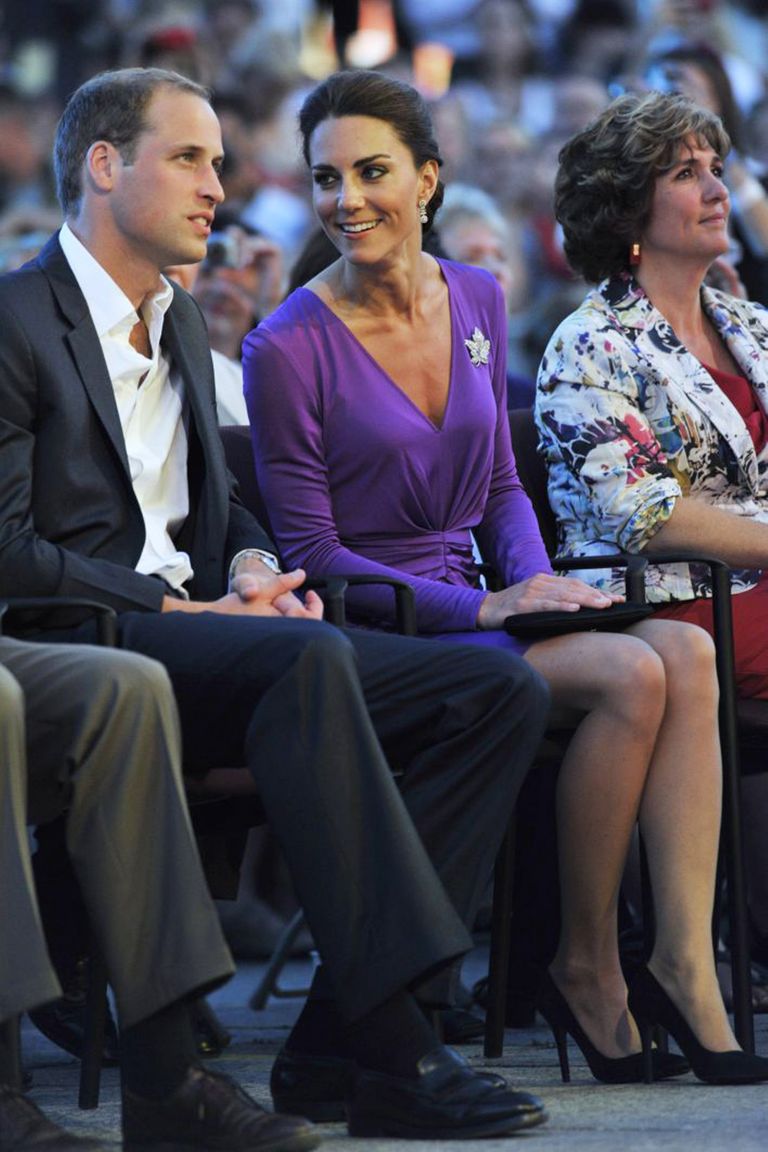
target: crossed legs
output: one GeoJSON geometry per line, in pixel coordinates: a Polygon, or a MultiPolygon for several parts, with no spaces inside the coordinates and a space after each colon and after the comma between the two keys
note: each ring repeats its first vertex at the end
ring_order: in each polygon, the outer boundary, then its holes
{"type": "Polygon", "coordinates": [[[255,777],[267,814],[284,850],[303,907],[347,1018],[359,1018],[393,992],[467,951],[471,941],[461,921],[470,919],[545,722],[547,695],[544,686],[516,656],[464,646],[435,646],[426,640],[342,631],[312,622],[169,613],[161,617],[129,613],[119,619],[123,644],[158,658],[168,669],[179,705],[185,744],[197,768],[247,764],[255,777]]]}
{"type": "Polygon", "coordinates": [[[621,878],[634,824],[638,819],[647,844],[657,925],[651,968],[676,1001],[704,1045],[718,1051],[736,1048],[717,985],[710,937],[721,801],[721,773],[717,732],[717,688],[712,645],[703,630],[649,619],[623,634],[581,634],[561,637],[532,646],[526,657],[548,682],[555,702],[585,709],[588,713],[574,735],[562,765],[557,800],[562,912],[562,931],[551,973],[592,1041],[606,1056],[615,1057],[640,1050],[639,1034],[628,1010],[617,945],[617,905],[621,878]]]}

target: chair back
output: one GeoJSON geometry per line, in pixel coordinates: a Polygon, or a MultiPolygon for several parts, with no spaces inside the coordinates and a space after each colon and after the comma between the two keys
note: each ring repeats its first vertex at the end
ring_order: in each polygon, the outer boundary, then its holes
{"type": "Polygon", "coordinates": [[[513,449],[519,477],[532,503],[546,549],[550,557],[555,557],[557,550],[557,536],[556,521],[548,501],[547,475],[545,463],[538,450],[538,436],[531,408],[509,410],[508,416],[513,449]]]}
{"type": "Polygon", "coordinates": [[[219,428],[228,467],[238,483],[240,498],[247,509],[254,515],[265,530],[272,536],[268,513],[259,488],[254,465],[252,445],[249,426],[237,425],[224,425],[219,428]]]}

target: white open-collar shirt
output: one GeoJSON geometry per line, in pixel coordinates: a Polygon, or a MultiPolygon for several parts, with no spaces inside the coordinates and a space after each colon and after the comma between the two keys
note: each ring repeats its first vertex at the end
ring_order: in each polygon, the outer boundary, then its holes
{"type": "Polygon", "coordinates": [[[179,373],[173,369],[167,355],[161,349],[162,323],[173,298],[173,287],[162,277],[162,288],[143,303],[141,318],[125,294],[65,223],[61,229],[59,243],[83,294],[95,326],[110,377],[123,432],[134,491],[144,519],[146,533],[145,544],[135,570],[160,577],[184,595],[183,584],[193,575],[189,555],[175,548],[172,537],[189,514],[189,495],[187,471],[188,440],[184,421],[184,387],[179,373]],[[146,323],[152,355],[148,359],[129,344],[130,333],[140,318],[146,323]]]}

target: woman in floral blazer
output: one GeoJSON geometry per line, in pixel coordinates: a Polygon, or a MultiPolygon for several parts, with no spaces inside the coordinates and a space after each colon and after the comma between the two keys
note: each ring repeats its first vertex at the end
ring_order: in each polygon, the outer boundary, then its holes
{"type": "MultiPolygon", "coordinates": [[[[717,555],[731,566],[737,683],[742,695],[768,698],[768,463],[768,311],[703,284],[712,265],[728,251],[729,198],[722,174],[730,143],[718,119],[680,96],[651,93],[620,98],[562,149],[556,185],[556,213],[563,227],[566,254],[575,270],[598,285],[554,333],[543,358],[537,382],[536,419],[549,473],[549,498],[559,522],[561,550],[569,554],[598,556],[620,549],[652,556],[661,551],[717,555]]],[[[649,568],[649,597],[661,605],[654,616],[697,624],[712,633],[711,593],[705,571],[692,564],[649,568]]],[[[768,954],[768,863],[765,859],[766,779],[762,774],[750,782],[748,855],[751,912],[757,945],[768,954]]],[[[642,1014],[644,1008],[675,1031],[676,994],[653,956],[633,1007],[642,1014]]],[[[606,569],[584,576],[608,591],[622,587],[618,573],[606,569]]]]}
{"type": "MultiPolygon", "coordinates": [[[[623,273],[606,280],[561,324],[549,344],[539,370],[536,417],[549,472],[549,500],[558,519],[561,551],[568,555],[598,555],[617,551],[642,552],[669,520],[680,498],[691,498],[768,525],[768,448],[755,449],[746,422],[704,366],[686,347],[631,273],[623,273]]],[[[703,310],[748,382],[761,409],[768,413],[768,310],[705,287],[700,290],[703,310]]],[[[683,564],[649,569],[649,600],[674,601],[710,595],[707,569],[683,564]]],[[[623,569],[581,573],[583,578],[618,592],[623,588],[623,569]]],[[[760,571],[741,568],[733,574],[734,592],[755,586],[760,571]]],[[[768,535],[764,559],[768,567],[768,535]]],[[[710,551],[720,552],[714,539],[710,551]]]]}
{"type": "MultiPolygon", "coordinates": [[[[739,685],[743,694],[768,697],[768,646],[763,622],[768,623],[768,583],[761,574],[768,566],[768,313],[763,307],[707,287],[703,282],[712,264],[728,250],[728,193],[722,178],[729,143],[719,120],[682,97],[656,94],[621,98],[562,150],[557,180],[556,206],[570,263],[590,281],[601,281],[552,336],[540,366],[535,407],[542,448],[548,465],[550,501],[558,520],[562,550],[569,555],[598,555],[620,549],[632,552],[689,551],[717,555],[732,567],[739,685]]],[[[665,605],[660,614],[694,622],[711,630],[710,590],[704,568],[683,564],[649,569],[649,598],[665,605]]],[[[605,589],[620,589],[620,573],[605,569],[584,576],[605,589]]]]}

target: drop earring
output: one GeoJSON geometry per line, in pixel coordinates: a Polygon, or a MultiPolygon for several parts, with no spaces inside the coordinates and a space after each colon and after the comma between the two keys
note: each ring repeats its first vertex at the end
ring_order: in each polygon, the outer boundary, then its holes
{"type": "Polygon", "coordinates": [[[630,266],[635,267],[639,265],[641,261],[641,247],[640,242],[633,242],[630,247],[629,262],[630,266]]]}
{"type": "Polygon", "coordinates": [[[427,212],[427,201],[423,198],[418,201],[418,206],[420,222],[423,225],[429,223],[429,218],[427,212]]]}

